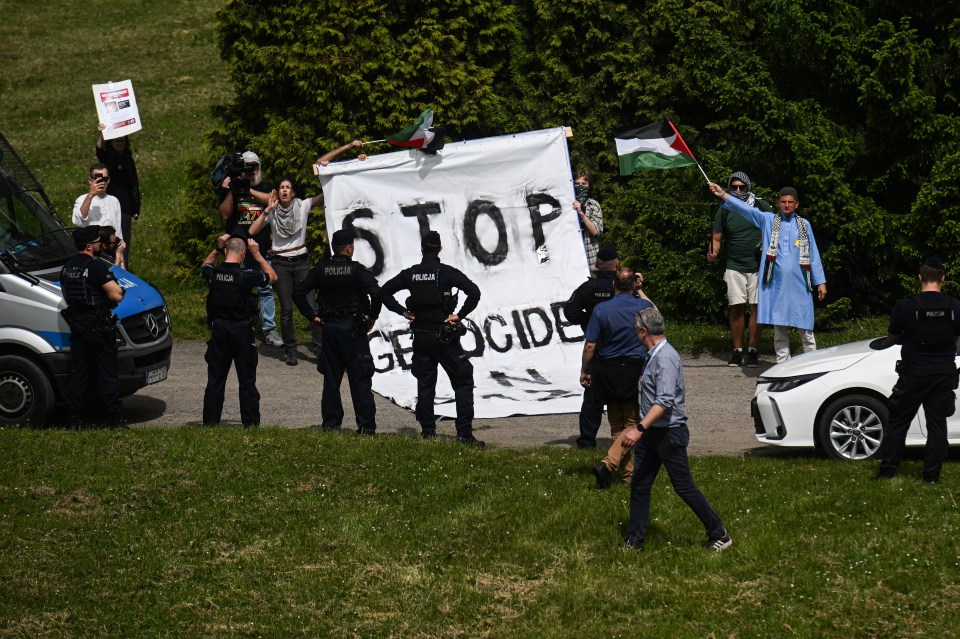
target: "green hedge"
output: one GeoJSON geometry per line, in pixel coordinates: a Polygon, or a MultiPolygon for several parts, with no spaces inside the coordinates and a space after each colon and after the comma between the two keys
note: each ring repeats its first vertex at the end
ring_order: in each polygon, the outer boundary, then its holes
{"type": "MultiPolygon", "coordinates": [[[[912,283],[910,275],[925,255],[938,252],[951,273],[957,273],[960,213],[957,89],[960,78],[960,20],[949,13],[949,3],[916,3],[767,0],[727,1],[658,0],[645,2],[514,0],[371,0],[301,3],[292,0],[256,3],[231,1],[219,12],[221,56],[232,66],[233,102],[215,108],[220,126],[208,136],[210,165],[221,152],[250,148],[259,152],[269,179],[290,175],[319,189],[309,165],[320,153],[355,138],[374,139],[403,128],[425,107],[433,106],[450,139],[469,139],[561,125],[573,126],[571,153],[574,164],[593,170],[608,232],[630,265],[643,269],[652,295],[673,317],[721,317],[725,303],[719,268],[706,265],[704,255],[713,204],[695,168],[619,177],[611,132],[622,126],[646,123],[667,113],[674,121],[712,179],[722,181],[735,169],[748,172],[758,194],[772,200],[779,187],[790,183],[801,192],[802,213],[812,220],[826,268],[833,320],[842,315],[885,311],[912,283]]],[[[177,230],[193,237],[180,256],[186,277],[220,228],[209,183],[209,167],[196,166],[188,184],[192,206],[176,219],[177,230]]],[[[312,240],[319,247],[323,222],[317,218],[312,240]]]]}

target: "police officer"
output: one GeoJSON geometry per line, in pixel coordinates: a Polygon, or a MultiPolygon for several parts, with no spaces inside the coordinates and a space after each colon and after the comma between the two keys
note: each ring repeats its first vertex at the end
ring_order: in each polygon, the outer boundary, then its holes
{"type": "Polygon", "coordinates": [[[454,392],[457,416],[455,422],[458,442],[482,448],[486,445],[472,435],[472,424],[474,412],[473,391],[473,367],[458,341],[463,328],[460,321],[477,307],[480,297],[480,288],[458,269],[441,263],[438,255],[442,248],[440,235],[435,231],[429,231],[421,239],[422,262],[402,271],[382,287],[385,300],[400,290],[410,290],[406,310],[397,311],[410,320],[413,334],[413,352],[412,371],[418,383],[418,393],[415,413],[425,440],[436,436],[436,419],[434,411],[438,364],[445,370],[454,392]],[[457,313],[456,309],[457,296],[452,293],[453,287],[465,293],[467,298],[457,313]]]}
{"type": "Polygon", "coordinates": [[[256,386],[256,371],[258,359],[252,323],[257,310],[251,299],[251,288],[268,286],[276,280],[276,273],[260,253],[258,243],[252,239],[243,239],[225,234],[218,239],[216,247],[203,262],[202,273],[209,286],[206,303],[208,324],[211,330],[211,338],[208,342],[205,358],[208,365],[208,380],[204,395],[203,425],[218,425],[221,419],[226,381],[231,363],[235,363],[239,387],[239,398],[241,422],[244,427],[254,427],[260,424],[259,395],[256,386]],[[248,268],[243,265],[248,251],[259,268],[248,268]],[[225,252],[224,263],[216,265],[217,256],[225,252]]]}
{"type": "Polygon", "coordinates": [[[122,299],[125,292],[109,269],[109,264],[98,258],[101,252],[100,225],[92,225],[76,229],[73,233],[74,242],[80,252],[65,263],[60,274],[61,289],[68,308],[61,311],[71,330],[71,374],[65,399],[69,411],[71,428],[82,428],[86,405],[86,392],[91,375],[95,373],[111,428],[125,428],[118,386],[118,364],[116,334],[116,318],[111,312],[122,299]]]}
{"type": "Polygon", "coordinates": [[[940,292],[946,273],[942,262],[934,255],[919,268],[920,294],[900,300],[893,310],[886,339],[886,346],[902,342],[901,360],[897,364],[898,379],[888,400],[889,417],[883,440],[882,458],[876,479],[894,478],[900,463],[909,426],[922,404],[926,418],[927,438],[924,456],[923,481],[937,483],[948,451],[946,419],[955,413],[955,390],[958,385],[958,373],[955,361],[957,353],[957,338],[960,334],[960,302],[940,292]]]}
{"type": "MultiPolygon", "coordinates": [[[[619,266],[618,256],[615,247],[610,243],[599,248],[595,265],[596,277],[588,279],[575,290],[562,309],[567,320],[580,325],[581,329],[585,332],[596,305],[614,297],[614,284],[619,266]]],[[[576,441],[577,448],[595,448],[597,435],[602,421],[604,405],[597,397],[596,390],[591,386],[585,387],[579,418],[580,434],[576,441]]]]}
{"type": "MultiPolygon", "coordinates": [[[[331,243],[334,255],[321,261],[294,287],[293,300],[301,314],[317,326],[322,326],[322,347],[318,355],[318,370],[323,376],[323,390],[321,404],[321,429],[326,430],[340,430],[344,415],[340,391],[343,374],[347,374],[359,433],[373,435],[376,431],[376,408],[372,390],[374,367],[367,335],[381,310],[380,289],[373,274],[362,264],[353,260],[355,236],[351,230],[341,229],[333,234],[331,243]],[[317,296],[318,314],[308,300],[307,295],[315,289],[317,296]]],[[[390,300],[392,310],[402,313],[403,309],[395,300],[390,300]]]]}

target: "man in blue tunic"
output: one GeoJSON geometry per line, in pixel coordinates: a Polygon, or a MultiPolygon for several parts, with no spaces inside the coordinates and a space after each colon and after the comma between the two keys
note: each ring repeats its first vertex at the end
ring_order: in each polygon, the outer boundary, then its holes
{"type": "Polygon", "coordinates": [[[710,183],[709,188],[714,195],[724,201],[723,206],[742,216],[761,230],[763,251],[759,274],[758,323],[773,326],[776,358],[779,364],[790,358],[789,327],[798,328],[804,353],[816,350],[812,293],[816,290],[817,300],[825,300],[827,292],[823,269],[810,222],[796,214],[799,203],[797,191],[791,187],[784,187],[779,194],[779,213],[764,212],[730,196],[717,183],[710,183]]]}

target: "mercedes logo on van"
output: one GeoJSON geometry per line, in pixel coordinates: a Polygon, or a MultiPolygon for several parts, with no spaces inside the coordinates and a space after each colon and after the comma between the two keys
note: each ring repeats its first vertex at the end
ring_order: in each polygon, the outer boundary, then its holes
{"type": "Polygon", "coordinates": [[[159,324],[153,314],[147,314],[146,319],[146,327],[150,334],[153,338],[157,338],[159,334],[160,330],[159,324]]]}

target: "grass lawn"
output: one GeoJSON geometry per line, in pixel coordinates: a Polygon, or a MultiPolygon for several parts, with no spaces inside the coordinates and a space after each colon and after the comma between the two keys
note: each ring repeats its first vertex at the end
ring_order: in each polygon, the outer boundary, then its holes
{"type": "Polygon", "coordinates": [[[87,167],[96,160],[97,119],[91,84],[132,79],[144,129],[130,137],[144,194],[141,220],[134,222],[132,264],[137,273],[160,286],[172,308],[176,324],[192,331],[193,320],[180,314],[181,307],[191,313],[202,305],[198,287],[185,287],[172,279],[171,243],[178,239],[161,225],[162,218],[186,207],[182,188],[189,163],[204,160],[204,136],[214,125],[210,106],[229,100],[228,67],[220,61],[216,41],[216,11],[222,3],[215,0],[127,0],[115,2],[102,0],[56,2],[5,2],[0,27],[0,41],[5,41],[4,64],[0,66],[0,129],[41,181],[61,218],[69,225],[74,199],[86,191],[87,167]]]}
{"type": "MultiPolygon", "coordinates": [[[[701,526],[661,478],[655,489],[651,535],[643,555],[619,548],[628,516],[625,486],[597,494],[589,470],[597,455],[577,450],[478,451],[398,437],[363,438],[306,431],[179,428],[119,432],[0,430],[0,637],[256,636],[261,637],[744,637],[765,636],[909,637],[954,636],[960,624],[957,475],[949,466],[942,485],[930,487],[908,477],[881,484],[865,481],[873,468],[807,457],[701,458],[693,460],[694,474],[734,535],[734,547],[718,556],[701,550],[701,526]]],[[[0,71],[0,128],[37,174],[64,220],[84,188],[86,167],[92,162],[97,123],[90,84],[132,78],[145,127],[132,140],[144,191],[144,217],[134,226],[134,267],[163,290],[174,313],[177,339],[205,336],[200,289],[175,282],[169,248],[178,238],[159,222],[186,206],[181,189],[188,165],[204,158],[203,136],[213,125],[209,107],[230,99],[226,67],[217,59],[214,0],[4,2],[0,36],[7,45],[0,71]]],[[[724,325],[670,326],[672,341],[689,351],[726,352],[729,342],[724,325]]],[[[886,328],[883,318],[850,325],[844,332],[818,334],[821,346],[878,335],[886,328]]],[[[918,461],[909,461],[904,473],[919,475],[918,461]]]]}
{"type": "Polygon", "coordinates": [[[703,528],[661,476],[655,486],[647,550],[640,554],[620,547],[628,517],[628,490],[621,484],[599,494],[589,470],[597,455],[580,450],[472,450],[453,444],[393,436],[371,438],[309,431],[182,428],[118,432],[0,430],[0,637],[243,636],[270,637],[941,637],[954,636],[960,623],[958,474],[948,466],[944,483],[931,487],[918,481],[920,461],[907,461],[902,478],[882,483],[867,481],[874,466],[836,463],[812,456],[693,459],[694,475],[734,536],[734,546],[721,554],[702,549],[703,528]]]}

